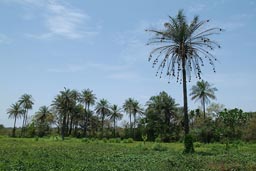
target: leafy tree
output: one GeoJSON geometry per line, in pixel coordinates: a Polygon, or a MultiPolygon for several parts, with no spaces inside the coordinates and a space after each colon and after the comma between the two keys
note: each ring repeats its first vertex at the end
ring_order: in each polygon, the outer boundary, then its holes
{"type": "Polygon", "coordinates": [[[20,103],[15,103],[11,105],[10,108],[7,109],[7,114],[9,114],[9,118],[14,118],[14,124],[12,132],[12,136],[15,137],[16,125],[16,119],[21,117],[24,113],[24,109],[21,107],[20,103]]]}
{"type": "Polygon", "coordinates": [[[149,61],[153,61],[153,67],[158,64],[159,64],[156,75],[161,78],[164,73],[169,79],[173,77],[177,77],[177,82],[182,82],[183,86],[184,115],[184,127],[185,135],[189,133],[188,103],[187,100],[187,75],[189,78],[189,82],[191,79],[191,74],[193,70],[197,78],[201,79],[201,67],[204,66],[204,58],[208,60],[213,67],[215,73],[214,61],[217,60],[210,51],[221,46],[210,38],[211,35],[218,34],[222,29],[214,27],[215,28],[204,29],[203,26],[209,22],[209,20],[199,21],[199,17],[197,16],[194,17],[191,23],[188,23],[184,14],[181,9],[175,17],[169,17],[169,22],[164,24],[164,29],[158,30],[150,29],[145,31],[152,32],[155,36],[150,40],[148,44],[160,45],[154,49],[150,52],[149,61]]]}
{"type": "Polygon", "coordinates": [[[173,133],[176,126],[177,126],[176,123],[178,123],[178,104],[176,104],[175,100],[169,96],[166,92],[161,92],[156,96],[152,96],[147,103],[146,115],[148,134],[150,139],[155,138],[160,135],[162,135],[166,140],[170,139],[170,135],[173,130],[173,133]]]}
{"type": "Polygon", "coordinates": [[[84,134],[85,138],[87,134],[87,129],[89,120],[90,106],[95,104],[96,97],[94,93],[93,95],[93,91],[89,89],[86,89],[82,91],[81,98],[81,102],[85,103],[84,104],[85,112],[84,112],[85,114],[84,119],[85,117],[84,121],[85,119],[84,124],[84,134]]]}
{"type": "Polygon", "coordinates": [[[241,136],[241,130],[239,130],[239,128],[244,126],[248,119],[248,113],[245,113],[240,109],[235,108],[230,110],[224,109],[224,111],[220,112],[220,116],[219,119],[223,122],[224,126],[222,129],[222,131],[226,137],[232,139],[236,138],[240,138],[241,136]]]}
{"type": "Polygon", "coordinates": [[[206,81],[202,80],[203,81],[198,81],[196,85],[192,86],[190,95],[192,100],[198,101],[199,99],[203,108],[204,119],[205,119],[206,107],[206,103],[207,105],[210,101],[210,99],[216,99],[215,92],[216,90],[217,92],[217,88],[214,87],[206,81]]]}
{"type": "Polygon", "coordinates": [[[115,104],[111,106],[110,111],[110,119],[113,120],[114,126],[114,137],[116,137],[116,120],[121,120],[123,116],[123,114],[121,112],[121,108],[120,108],[116,105],[115,104]]]}
{"type": "Polygon", "coordinates": [[[105,99],[101,99],[96,105],[96,106],[95,110],[98,115],[100,115],[101,119],[101,134],[103,135],[101,135],[103,138],[104,128],[104,121],[107,116],[109,116],[110,112],[109,102],[105,99]]]}
{"type": "Polygon", "coordinates": [[[28,111],[30,108],[31,110],[34,103],[33,100],[32,95],[26,94],[25,94],[21,96],[19,102],[21,106],[22,106],[25,111],[23,117],[22,130],[21,135],[23,136],[25,134],[26,130],[27,123],[28,111]]]}

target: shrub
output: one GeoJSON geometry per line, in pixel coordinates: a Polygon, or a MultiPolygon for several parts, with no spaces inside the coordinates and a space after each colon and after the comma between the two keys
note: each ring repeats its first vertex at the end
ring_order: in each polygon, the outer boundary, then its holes
{"type": "Polygon", "coordinates": [[[157,143],[153,145],[152,149],[156,151],[167,151],[167,147],[164,146],[159,143],[157,143]]]}
{"type": "Polygon", "coordinates": [[[82,141],[83,142],[89,143],[91,141],[87,138],[83,138],[82,141]]]}
{"type": "Polygon", "coordinates": [[[105,144],[106,143],[108,142],[107,138],[103,138],[102,140],[105,144]]]}
{"type": "Polygon", "coordinates": [[[131,138],[127,138],[129,139],[123,139],[123,143],[133,143],[133,139],[131,138]]]}
{"type": "Polygon", "coordinates": [[[185,148],[183,152],[186,153],[194,153],[193,138],[190,134],[188,134],[186,135],[185,136],[184,142],[185,148]]]}
{"type": "Polygon", "coordinates": [[[156,143],[158,143],[162,142],[161,137],[159,135],[155,140],[156,143]]]}

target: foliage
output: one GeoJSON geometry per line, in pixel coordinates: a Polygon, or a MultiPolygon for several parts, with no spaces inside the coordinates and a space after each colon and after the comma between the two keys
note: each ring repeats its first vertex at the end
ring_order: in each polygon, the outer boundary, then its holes
{"type": "Polygon", "coordinates": [[[184,153],[194,153],[195,149],[194,151],[193,139],[192,135],[188,134],[186,136],[185,134],[184,142],[185,150],[184,148],[184,153]]]}
{"type": "Polygon", "coordinates": [[[239,109],[235,108],[230,110],[224,109],[224,111],[220,112],[220,119],[223,123],[225,127],[222,128],[222,132],[224,136],[230,139],[232,139],[241,138],[241,134],[242,134],[240,129],[238,128],[244,127],[246,122],[247,122],[248,118],[248,114],[243,112],[241,109],[239,109]]]}
{"type": "Polygon", "coordinates": [[[31,139],[2,138],[0,138],[0,171],[7,171],[17,170],[24,171],[38,171],[59,170],[68,171],[73,170],[80,171],[84,170],[93,171],[114,171],[112,170],[120,171],[124,170],[127,171],[138,170],[153,171],[158,170],[165,171],[174,170],[172,171],[188,170],[192,171],[203,170],[245,170],[252,171],[256,169],[256,165],[255,161],[256,155],[256,144],[246,144],[242,145],[238,144],[239,148],[231,147],[229,151],[225,151],[225,146],[221,144],[207,144],[197,148],[197,151],[191,155],[183,155],[182,150],[183,146],[179,143],[167,143],[159,145],[167,150],[156,150],[152,148],[159,146],[149,142],[145,146],[141,143],[135,142],[131,144],[105,143],[97,143],[95,140],[88,143],[81,142],[81,140],[73,139],[66,139],[66,141],[56,141],[52,139],[41,138],[37,141],[31,139]]]}

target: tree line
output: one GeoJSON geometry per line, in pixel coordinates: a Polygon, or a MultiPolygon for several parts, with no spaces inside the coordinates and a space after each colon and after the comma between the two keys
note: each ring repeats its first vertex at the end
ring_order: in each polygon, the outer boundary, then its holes
{"type": "MultiPolygon", "coordinates": [[[[52,101],[51,106],[41,106],[37,112],[36,111],[29,122],[28,117],[28,111],[33,108],[34,101],[31,95],[27,94],[22,95],[18,101],[10,106],[7,110],[10,118],[14,118],[14,125],[11,136],[26,137],[60,135],[63,139],[68,136],[91,138],[89,137],[100,138],[111,138],[115,137],[126,138],[132,138],[136,140],[141,140],[146,136],[148,140],[153,141],[157,138],[165,142],[181,141],[184,137],[184,118],[183,114],[184,110],[172,97],[165,92],[161,92],[157,95],[150,97],[144,106],[133,98],[127,98],[121,107],[115,104],[110,104],[107,99],[101,99],[97,100],[96,96],[90,88],[80,91],[65,88],[58,93],[52,101]],[[125,124],[117,127],[117,121],[122,119],[125,114],[129,117],[128,122],[125,124]],[[19,135],[16,135],[16,119],[22,119],[22,124],[19,135]]],[[[207,143],[227,140],[256,140],[255,132],[256,128],[253,123],[256,118],[255,113],[248,113],[244,112],[240,109],[225,109],[223,105],[212,103],[209,105],[211,99],[215,99],[215,91],[218,90],[206,81],[202,80],[197,82],[191,89],[190,95],[192,100],[200,101],[201,107],[194,110],[189,110],[188,117],[191,134],[195,140],[207,143]]]]}

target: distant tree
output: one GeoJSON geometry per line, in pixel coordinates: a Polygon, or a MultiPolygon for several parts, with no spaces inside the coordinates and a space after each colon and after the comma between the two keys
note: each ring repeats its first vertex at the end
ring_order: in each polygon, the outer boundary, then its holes
{"type": "Polygon", "coordinates": [[[21,134],[23,136],[25,135],[26,131],[27,122],[28,112],[29,109],[32,109],[34,103],[33,100],[32,95],[27,94],[23,94],[20,98],[19,102],[21,106],[22,106],[25,111],[23,117],[22,129],[21,134]]]}
{"type": "Polygon", "coordinates": [[[71,93],[73,92],[69,89],[64,88],[64,91],[60,91],[60,94],[56,96],[54,100],[53,101],[52,105],[57,112],[60,116],[61,124],[61,133],[62,139],[63,141],[66,134],[67,134],[68,128],[68,120],[70,115],[73,111],[75,106],[76,106],[75,95],[75,93],[71,93]]]}
{"type": "MultiPolygon", "coordinates": [[[[182,82],[183,86],[184,115],[184,127],[185,135],[189,134],[188,102],[187,101],[187,75],[191,80],[191,74],[194,70],[197,78],[201,79],[201,66],[204,66],[204,58],[208,60],[213,67],[215,73],[214,61],[218,60],[210,53],[210,51],[221,46],[214,41],[209,38],[212,34],[213,35],[217,34],[223,30],[216,27],[207,29],[203,28],[210,20],[200,21],[198,16],[194,17],[191,23],[187,23],[186,17],[181,9],[175,17],[169,17],[170,21],[164,24],[164,29],[156,29],[158,30],[150,29],[145,31],[152,32],[155,36],[150,40],[148,44],[159,45],[150,52],[149,61],[153,59],[153,67],[158,64],[159,64],[156,75],[161,77],[165,73],[168,78],[177,77],[177,82],[182,82]]],[[[185,151],[191,151],[186,149],[185,151]]]]}
{"type": "Polygon", "coordinates": [[[133,124],[133,128],[134,140],[135,138],[135,134],[136,120],[137,114],[142,115],[144,113],[143,109],[137,100],[133,100],[132,105],[132,112],[134,120],[133,124]]]}
{"type": "Polygon", "coordinates": [[[123,105],[123,108],[125,112],[129,115],[129,119],[130,123],[129,121],[130,125],[130,135],[131,137],[132,129],[132,120],[131,122],[132,118],[131,120],[132,116],[132,111],[133,113],[132,109],[133,111],[133,105],[132,105],[134,101],[134,99],[130,98],[129,98],[126,100],[125,101],[123,105]]]}
{"type": "Polygon", "coordinates": [[[215,92],[216,90],[217,92],[217,88],[214,87],[206,81],[202,80],[203,81],[198,81],[196,85],[192,86],[190,95],[192,100],[198,101],[199,99],[203,108],[204,120],[206,116],[206,104],[208,104],[210,103],[210,99],[216,99],[215,92]]]}
{"type": "Polygon", "coordinates": [[[14,124],[12,132],[12,136],[15,137],[16,125],[16,121],[19,117],[20,119],[24,113],[24,109],[21,107],[20,103],[15,103],[11,105],[10,108],[7,109],[7,114],[9,114],[9,118],[14,118],[14,124]]]}
{"type": "MultiPolygon", "coordinates": [[[[177,122],[181,123],[177,120],[179,119],[178,114],[178,105],[173,98],[169,96],[166,92],[161,92],[156,96],[152,96],[147,103],[146,115],[148,134],[150,139],[155,138],[156,138],[156,136],[162,135],[167,142],[169,138],[170,140],[171,129],[175,129],[176,125],[176,121],[177,122]]],[[[175,132],[174,130],[171,132],[175,132]]]]}
{"type": "Polygon", "coordinates": [[[225,107],[223,104],[213,103],[212,103],[207,107],[207,111],[208,115],[212,116],[214,119],[218,118],[221,111],[223,111],[225,107]]]}
{"type": "Polygon", "coordinates": [[[93,94],[93,91],[89,89],[86,89],[82,91],[81,98],[81,102],[84,103],[84,109],[85,107],[84,116],[85,114],[84,119],[85,117],[84,122],[84,133],[83,133],[86,138],[87,133],[87,129],[89,121],[90,106],[95,104],[96,96],[97,95],[93,94]]]}
{"type": "Polygon", "coordinates": [[[96,106],[95,110],[97,114],[101,117],[101,135],[103,138],[104,132],[104,121],[107,116],[109,116],[110,112],[109,102],[105,99],[101,99],[96,105],[96,106]]]}
{"type": "Polygon", "coordinates": [[[236,109],[229,109],[231,110],[224,109],[224,111],[220,112],[220,114],[219,119],[223,122],[224,126],[224,127],[221,128],[222,132],[224,136],[230,139],[241,138],[241,132],[242,132],[240,128],[243,127],[245,127],[245,125],[249,117],[248,113],[244,113],[241,109],[234,108],[236,109]]]}
{"type": "Polygon", "coordinates": [[[34,116],[38,131],[38,135],[41,137],[45,135],[48,130],[49,132],[50,126],[53,122],[54,117],[52,113],[49,108],[50,107],[45,106],[41,106],[38,111],[35,116],[34,116]]]}
{"type": "Polygon", "coordinates": [[[120,108],[116,105],[115,104],[111,106],[110,111],[110,119],[113,120],[114,126],[114,137],[116,137],[116,122],[117,120],[121,120],[123,116],[123,114],[121,112],[121,108],[120,108]]]}

